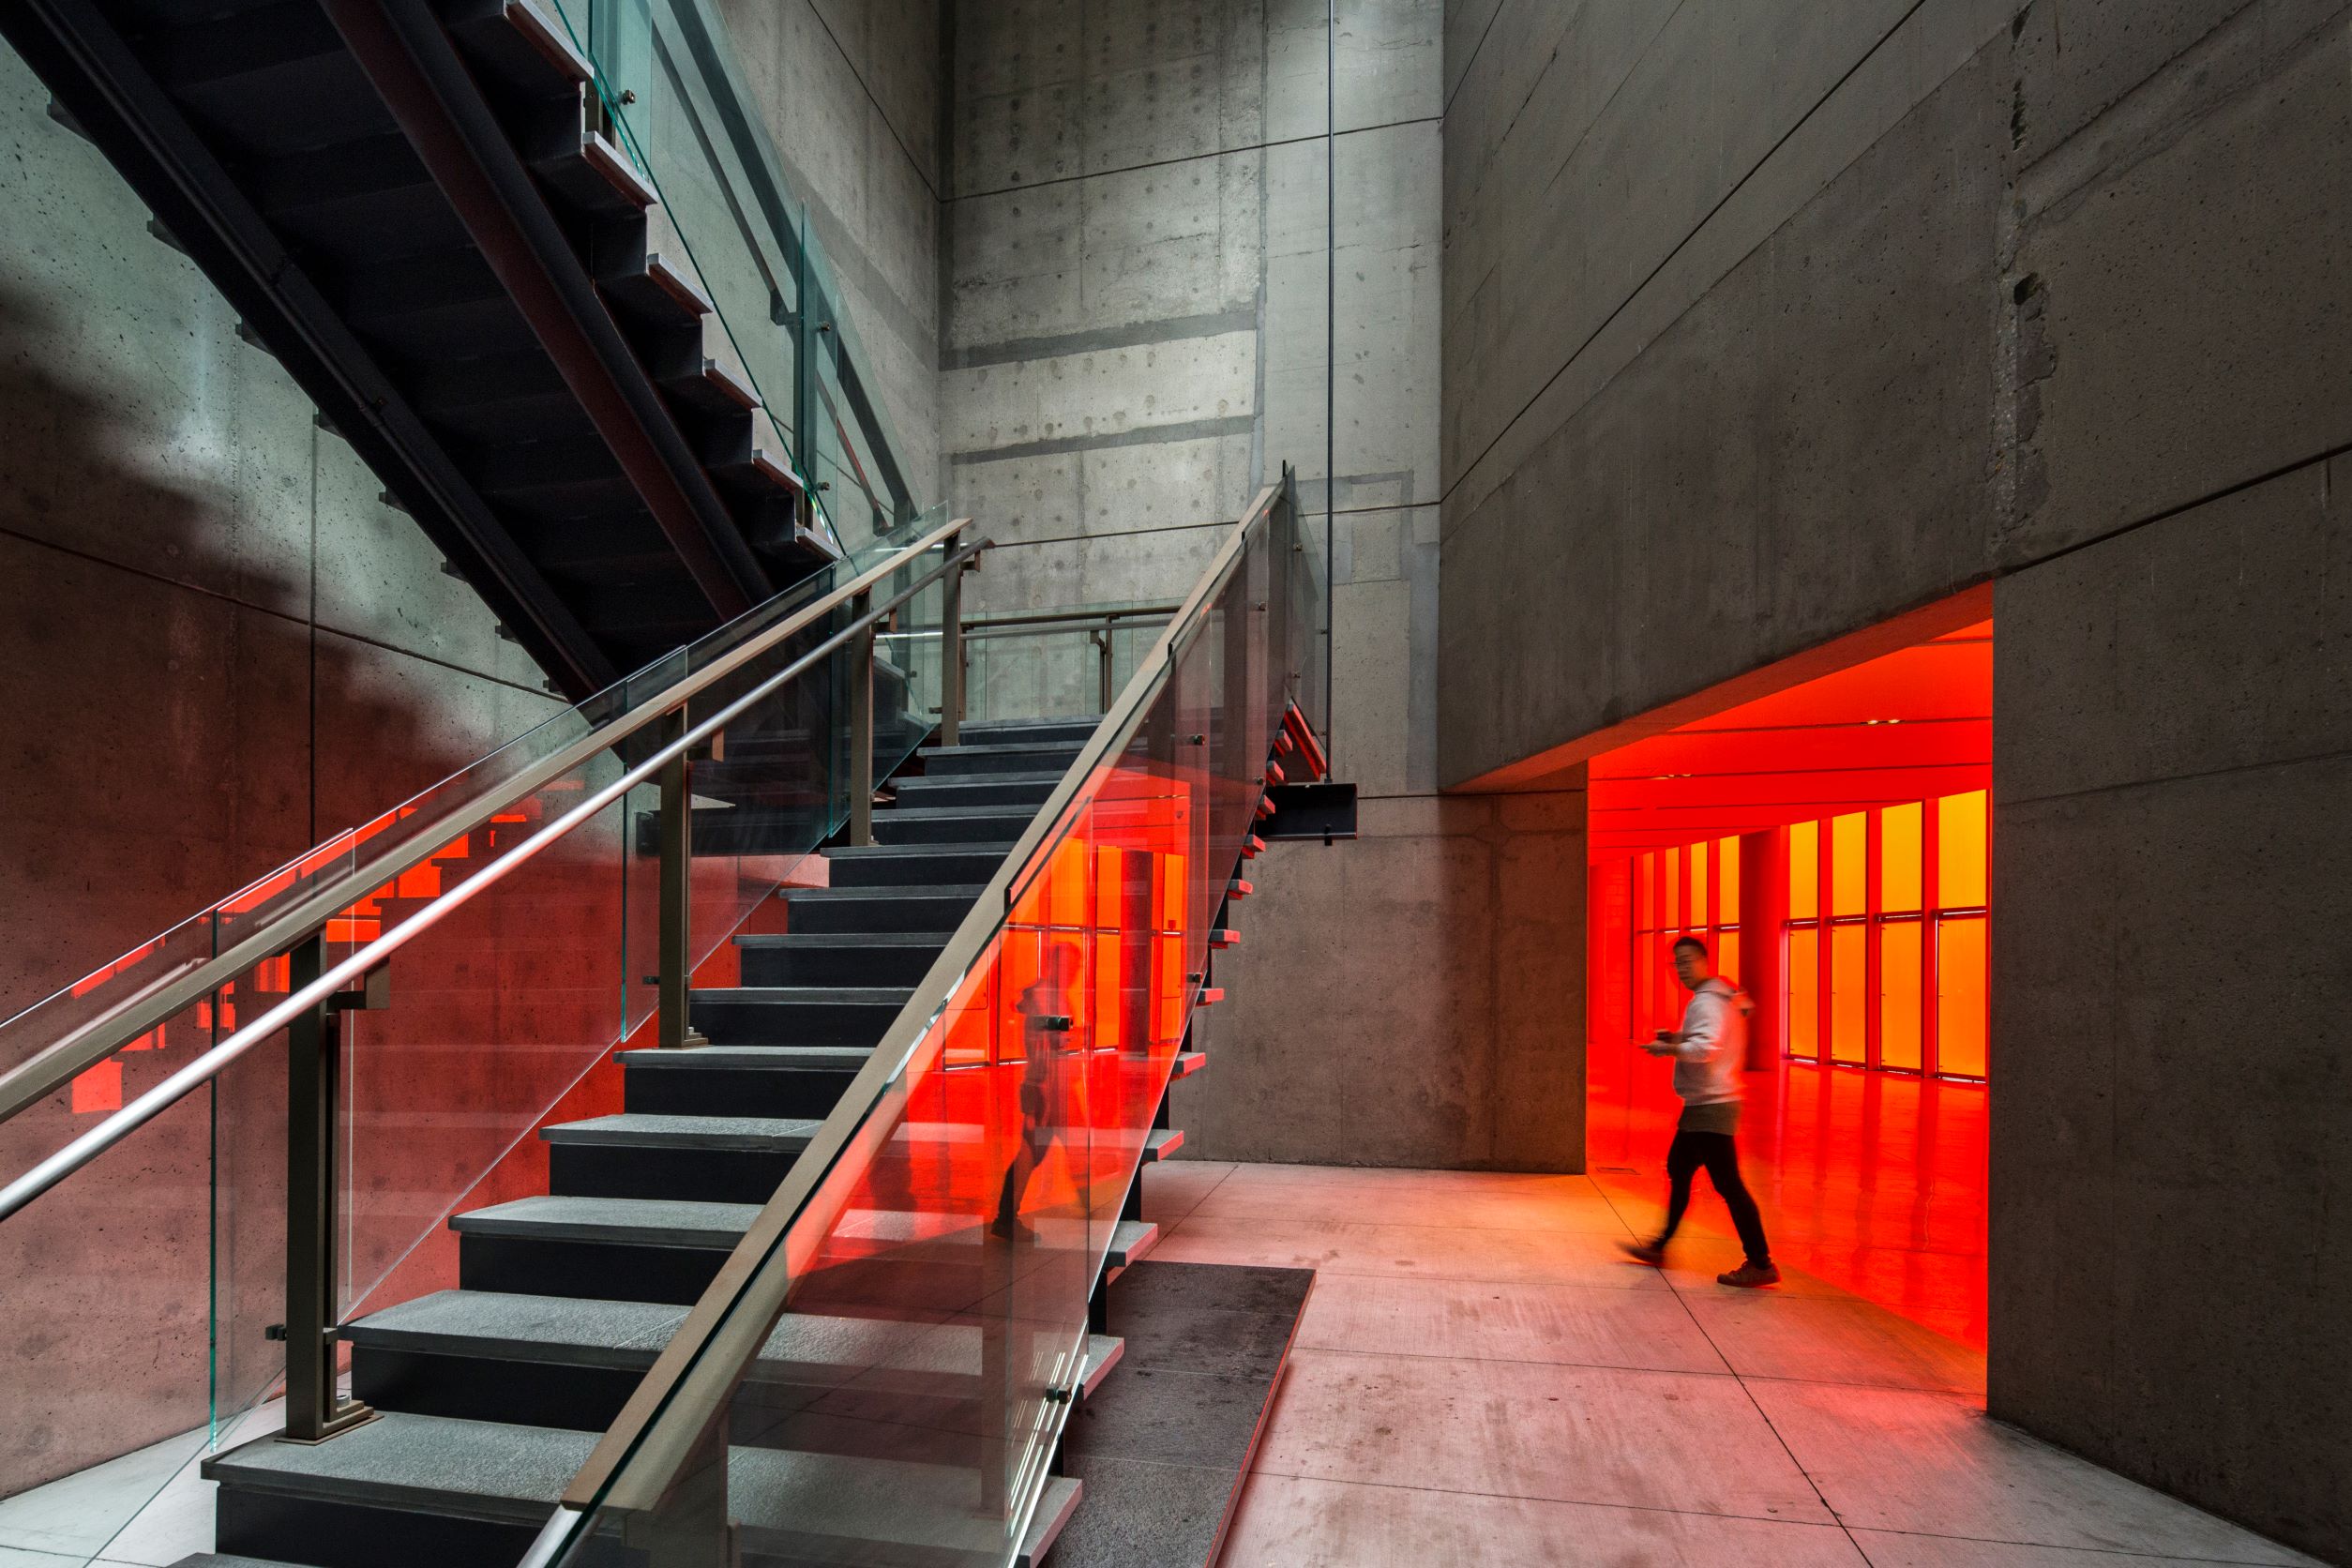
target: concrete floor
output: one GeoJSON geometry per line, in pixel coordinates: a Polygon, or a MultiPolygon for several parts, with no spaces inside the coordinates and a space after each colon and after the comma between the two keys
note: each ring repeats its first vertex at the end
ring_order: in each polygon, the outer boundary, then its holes
{"type": "Polygon", "coordinates": [[[1703,1196],[1666,1272],[1627,1263],[1615,1244],[1656,1225],[1655,1204],[1577,1177],[1222,1164],[1177,1159],[1147,1175],[1147,1214],[1164,1228],[1157,1259],[1315,1267],[1319,1276],[1222,1559],[1224,1568],[1404,1568],[1419,1564],[1863,1565],[1873,1568],[2079,1568],[2133,1563],[2310,1563],[2311,1560],[1984,1419],[1983,1355],[1818,1278],[1794,1272],[1777,1291],[1739,1293],[1712,1283],[1738,1257],[1703,1196]]]}

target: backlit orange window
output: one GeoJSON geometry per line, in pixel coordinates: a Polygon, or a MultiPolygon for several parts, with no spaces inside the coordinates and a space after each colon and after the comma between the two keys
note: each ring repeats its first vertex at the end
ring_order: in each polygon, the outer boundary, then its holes
{"type": "Polygon", "coordinates": [[[1786,1052],[1793,1058],[1978,1079],[1986,1074],[1986,795],[1975,792],[1789,825],[1786,1052]],[[1829,910],[1818,896],[1826,870],[1829,910]]]}

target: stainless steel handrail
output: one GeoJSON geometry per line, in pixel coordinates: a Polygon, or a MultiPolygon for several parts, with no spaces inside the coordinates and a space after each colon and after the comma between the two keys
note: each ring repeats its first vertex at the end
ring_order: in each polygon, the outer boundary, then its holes
{"type": "MultiPolygon", "coordinates": [[[[404,848],[358,867],[321,888],[205,963],[147,988],[0,1075],[0,1123],[47,1096],[90,1066],[264,961],[288,951],[361,898],[430,858],[511,806],[630,736],[927,553],[954,540],[970,523],[969,518],[953,520],[632,708],[410,836],[404,848]]],[[[485,870],[365,951],[428,928],[446,911],[497,879],[485,870]]],[[[219,1070],[198,1071],[259,1025],[238,1031],[135,1103],[142,1106],[191,1073],[179,1093],[219,1070]]],[[[0,1219],[46,1187],[9,1201],[30,1174],[0,1194],[0,1219]]],[[[262,1015],[282,1028],[293,1003],[291,999],[262,1015]]],[[[87,1141],[87,1134],[34,1168],[38,1173],[87,1141]]],[[[515,857],[525,858],[551,836],[541,834],[515,857]]],[[[641,763],[624,776],[641,782],[650,764],[641,763]]],[[[958,568],[977,549],[950,552],[958,568]]],[[[134,1108],[128,1107],[91,1132],[100,1132],[134,1108]]],[[[803,670],[813,654],[792,665],[787,674],[803,670]]],[[[679,752],[674,740],[658,754],[666,758],[679,752]]],[[[757,689],[764,693],[786,676],[776,676],[757,689]]],[[[821,647],[829,652],[845,634],[837,634],[821,647]]],[[[98,1149],[66,1168],[80,1168],[98,1149]]],[[[868,625],[877,611],[854,625],[868,625]]],[[[573,822],[577,809],[557,821],[573,822]]]]}
{"type": "MultiPolygon", "coordinates": [[[[970,967],[985,953],[1036,850],[1061,833],[1105,759],[1126,745],[1203,623],[1202,610],[1225,587],[1255,532],[1266,524],[1285,487],[1262,490],[1014,847],[868,1059],[578,1472],[526,1562],[550,1562],[578,1524],[602,1507],[641,1514],[656,1508],[762,1344],[814,1243],[799,1222],[816,1214],[820,1232],[836,1217],[810,1208],[820,1190],[838,1170],[862,1171],[889,1134],[893,1101],[908,1096],[907,1073],[970,967]]],[[[823,1194],[837,1211],[848,1195],[844,1187],[823,1194]]]]}
{"type": "Polygon", "coordinates": [[[1075,608],[1060,611],[968,618],[964,623],[965,636],[1009,635],[1033,627],[1038,635],[1067,627],[1084,627],[1124,621],[1148,620],[1174,617],[1184,607],[1179,603],[1120,607],[1075,608]]]}

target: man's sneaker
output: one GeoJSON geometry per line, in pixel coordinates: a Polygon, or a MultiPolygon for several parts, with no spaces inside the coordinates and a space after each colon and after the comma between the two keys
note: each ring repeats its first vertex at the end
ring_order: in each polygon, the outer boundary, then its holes
{"type": "Polygon", "coordinates": [[[1621,1241],[1619,1244],[1624,1253],[1637,1261],[1652,1267],[1663,1267],[1666,1257],[1665,1244],[1654,1241],[1621,1241]]]}
{"type": "Polygon", "coordinates": [[[1717,1275],[1718,1283],[1723,1285],[1749,1289],[1778,1284],[1781,1279],[1780,1271],[1771,1263],[1743,1262],[1739,1268],[1717,1275]]]}

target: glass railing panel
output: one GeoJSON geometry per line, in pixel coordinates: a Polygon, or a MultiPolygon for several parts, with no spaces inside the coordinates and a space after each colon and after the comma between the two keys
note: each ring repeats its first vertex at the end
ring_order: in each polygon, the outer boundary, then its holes
{"type": "MultiPolygon", "coordinates": [[[[274,1383],[283,1349],[265,1339],[266,1317],[245,1288],[256,1271],[282,1274],[285,1104],[283,1052],[248,1058],[135,1132],[103,1160],[0,1227],[0,1278],[8,1282],[9,1308],[0,1348],[0,1541],[28,1562],[66,1565],[138,1550],[123,1533],[161,1492],[196,1486],[193,1466],[274,1383]]],[[[26,1169],[204,1051],[275,983],[262,973],[188,1007],[74,1084],[0,1124],[0,1171],[26,1169]]]]}
{"type": "Polygon", "coordinates": [[[1130,681],[1166,627],[1166,611],[1128,605],[1072,606],[1048,613],[1068,619],[1028,625],[1016,616],[998,623],[985,618],[968,622],[965,631],[966,713],[972,719],[1084,716],[1100,715],[1130,681]]]}
{"type": "Polygon", "coordinates": [[[1003,1568],[1014,1560],[1084,1360],[1088,1304],[1203,974],[1207,936],[1254,812],[1259,769],[1278,716],[1271,641],[1283,633],[1288,603],[1274,599],[1269,530],[1260,525],[1204,614],[1180,631],[1158,684],[1057,807],[1040,839],[949,944],[959,968],[912,1037],[895,1030],[761,1224],[746,1283],[716,1305],[716,1326],[686,1350],[695,1377],[729,1385],[723,1407],[705,1413],[674,1388],[663,1420],[702,1425],[684,1468],[647,1455],[677,1452],[666,1437],[623,1460],[563,1545],[565,1562],[620,1563],[633,1540],[732,1540],[746,1556],[810,1563],[915,1562],[1003,1568]]]}
{"type": "Polygon", "coordinates": [[[844,299],[840,283],[814,234],[805,198],[792,192],[755,94],[736,58],[723,19],[700,0],[560,0],[556,7],[572,37],[596,68],[596,90],[616,140],[662,197],[648,244],[674,262],[683,258],[716,308],[719,336],[765,404],[765,416],[809,484],[821,531],[852,559],[869,561],[880,538],[905,523],[919,505],[844,299]]]}
{"type": "MultiPolygon", "coordinates": [[[[657,785],[611,792],[683,727],[628,710],[743,645],[739,627],[678,652],[363,831],[341,835],[133,957],[184,973],[299,902],[334,891],[342,902],[315,912],[323,963],[400,935],[379,1005],[337,1013],[335,1300],[351,1316],[456,1283],[455,1213],[549,1189],[541,1124],[618,1109],[615,1045],[648,1042],[657,1021],[661,869],[657,785]],[[383,839],[414,845],[414,862],[358,896],[383,839]],[[486,798],[460,785],[503,779],[486,798]],[[512,789],[526,765],[535,787],[512,789]]],[[[238,1420],[274,1397],[284,1373],[285,1274],[288,1099],[285,1033],[255,1041],[221,1071],[0,1226],[0,1277],[28,1283],[11,1316],[8,1410],[0,1428],[0,1530],[42,1530],[40,1549],[70,1560],[99,1551],[163,1485],[195,1485],[183,1463],[228,1440],[238,1420]],[[135,1358],[138,1379],[108,1376],[135,1358]]],[[[849,622],[838,609],[749,656],[693,700],[690,722],[739,706],[692,767],[695,796],[720,810],[763,809],[763,837],[692,860],[691,959],[715,951],[783,874],[848,819],[837,691],[854,647],[823,648],[849,622]]],[[[282,951],[225,979],[0,1125],[0,1178],[23,1175],[283,1001],[295,980],[282,951]]],[[[134,963],[105,970],[68,1001],[99,1010],[134,963]]],[[[936,589],[903,606],[911,625],[937,629],[936,589]]]]}

